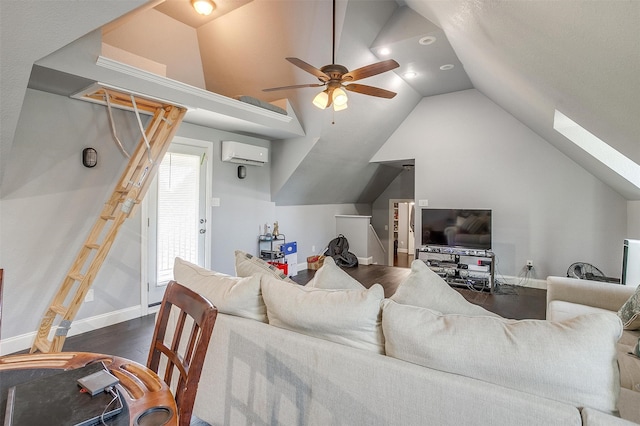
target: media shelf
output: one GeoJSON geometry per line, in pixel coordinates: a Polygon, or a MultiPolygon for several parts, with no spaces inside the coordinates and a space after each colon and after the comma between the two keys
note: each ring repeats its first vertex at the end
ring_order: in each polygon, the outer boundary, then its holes
{"type": "Polygon", "coordinates": [[[439,246],[422,246],[416,250],[416,258],[421,260],[448,283],[449,285],[470,288],[477,290],[493,292],[494,288],[495,264],[495,254],[489,250],[439,246]]]}

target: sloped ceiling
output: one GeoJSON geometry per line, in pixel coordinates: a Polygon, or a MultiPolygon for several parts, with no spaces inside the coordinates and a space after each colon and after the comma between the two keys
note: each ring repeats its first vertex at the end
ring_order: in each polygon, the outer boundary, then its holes
{"type": "Polygon", "coordinates": [[[636,163],[640,163],[640,49],[640,2],[636,1],[477,1],[473,0],[443,1],[406,0],[410,7],[443,29],[476,88],[586,169],[629,199],[640,200],[639,189],[613,172],[587,153],[553,130],[553,117],[556,108],[636,163]]]}
{"type": "MultiPolygon", "coordinates": [[[[400,69],[361,82],[398,92],[396,98],[388,101],[350,93],[349,109],[341,112],[321,111],[310,105],[315,89],[262,93],[262,88],[315,82],[315,78],[284,60],[291,55],[318,67],[331,62],[331,1],[255,0],[243,3],[217,19],[193,28],[197,34],[206,89],[228,96],[247,94],[266,100],[287,97],[293,105],[306,132],[304,137],[276,141],[272,144],[275,157],[271,191],[275,201],[282,204],[303,204],[366,201],[376,196],[367,189],[369,181],[385,181],[393,172],[367,162],[423,96],[475,87],[582,166],[629,199],[640,199],[640,190],[553,130],[553,114],[557,108],[635,162],[640,164],[640,40],[640,1],[596,1],[400,0],[338,0],[336,17],[336,61],[352,69],[383,59],[377,49],[387,42],[395,46],[400,69]],[[414,42],[428,33],[452,47],[446,58],[414,42]],[[409,81],[402,74],[411,65],[421,71],[422,80],[409,81]],[[438,69],[445,61],[454,64],[453,73],[444,74],[438,69]],[[407,22],[419,22],[425,29],[413,32],[407,22]],[[453,79],[456,72],[461,80],[452,84],[433,78],[453,79]],[[398,25],[399,10],[408,15],[398,25]]],[[[84,34],[141,5],[142,1],[79,2],[67,0],[40,2],[49,7],[34,11],[29,2],[2,0],[2,162],[7,161],[22,98],[32,63],[84,34]]]]}

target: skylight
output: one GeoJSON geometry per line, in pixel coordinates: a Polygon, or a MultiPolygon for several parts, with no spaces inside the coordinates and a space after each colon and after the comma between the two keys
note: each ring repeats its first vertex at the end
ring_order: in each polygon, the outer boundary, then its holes
{"type": "Polygon", "coordinates": [[[588,153],[625,179],[640,189],[640,166],[636,163],[600,139],[559,111],[555,109],[554,122],[553,128],[566,137],[588,153]]]}

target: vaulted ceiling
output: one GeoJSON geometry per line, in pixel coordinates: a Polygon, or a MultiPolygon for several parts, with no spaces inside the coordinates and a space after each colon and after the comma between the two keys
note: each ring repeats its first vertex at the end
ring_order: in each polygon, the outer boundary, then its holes
{"type": "MultiPolygon", "coordinates": [[[[331,0],[219,0],[218,15],[207,21],[192,20],[188,0],[75,2],[69,0],[39,1],[40,8],[31,7],[33,2],[2,0],[2,42],[2,164],[7,161],[21,102],[30,76],[32,86],[43,88],[52,84],[34,81],[51,75],[42,71],[50,61],[41,59],[97,28],[103,27],[104,41],[147,58],[155,49],[142,42],[146,35],[158,45],[168,47],[166,26],[138,35],[148,22],[168,19],[195,41],[200,63],[195,68],[190,60],[183,60],[185,67],[167,66],[167,77],[186,75],[187,83],[228,97],[243,94],[269,101],[285,97],[291,102],[304,130],[304,135],[284,137],[273,144],[275,153],[286,154],[289,162],[273,177],[272,194],[276,203],[289,204],[368,202],[377,195],[369,190],[371,181],[388,182],[398,171],[368,161],[422,97],[475,87],[553,145],[629,199],[640,199],[640,189],[552,129],[554,112],[558,109],[627,157],[640,164],[640,54],[640,1],[621,1],[447,0],[338,0],[336,10],[336,62],[352,70],[386,58],[379,49],[388,45],[400,65],[399,69],[361,81],[399,93],[393,100],[380,99],[349,92],[349,109],[339,112],[321,111],[310,104],[318,89],[309,88],[266,93],[263,88],[317,82],[316,78],[287,62],[284,57],[297,57],[317,67],[331,63],[332,17],[331,0]],[[417,72],[415,79],[404,77],[409,70],[417,72]],[[32,76],[30,67],[39,60],[39,65],[32,76]]],[[[188,54],[175,47],[173,65],[188,54]]]]}

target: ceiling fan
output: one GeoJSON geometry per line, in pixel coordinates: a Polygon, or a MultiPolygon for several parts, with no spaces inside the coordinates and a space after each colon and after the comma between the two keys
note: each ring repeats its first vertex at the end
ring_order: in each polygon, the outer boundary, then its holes
{"type": "Polygon", "coordinates": [[[327,87],[313,99],[313,104],[322,109],[328,108],[333,102],[334,110],[338,111],[347,108],[347,96],[343,89],[367,95],[391,99],[397,94],[381,88],[360,84],[346,84],[382,73],[396,68],[400,65],[396,61],[391,59],[372,64],[350,71],[346,67],[335,63],[335,10],[336,0],[333,0],[333,32],[332,55],[332,63],[324,66],[319,69],[298,58],[292,57],[285,58],[292,64],[317,77],[320,83],[294,85],[264,89],[262,90],[266,92],[311,87],[327,87]]]}

